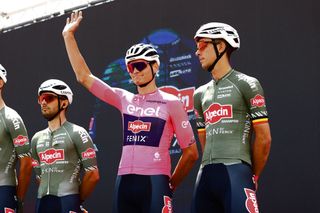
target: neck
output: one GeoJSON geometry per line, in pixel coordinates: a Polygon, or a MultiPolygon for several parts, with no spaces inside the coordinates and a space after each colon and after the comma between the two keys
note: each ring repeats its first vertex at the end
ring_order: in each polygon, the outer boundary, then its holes
{"type": "Polygon", "coordinates": [[[219,80],[220,79],[224,76],[231,70],[231,66],[229,62],[226,62],[222,60],[218,62],[215,67],[211,72],[212,76],[215,80],[219,80]]]}
{"type": "Polygon", "coordinates": [[[147,86],[145,87],[141,87],[137,86],[138,93],[143,95],[144,94],[152,93],[153,92],[157,90],[157,86],[152,82],[147,86]]]}
{"type": "Polygon", "coordinates": [[[51,131],[54,131],[59,128],[67,121],[65,116],[61,111],[60,115],[58,114],[53,120],[49,121],[48,122],[48,126],[51,131]]]}
{"type": "Polygon", "coordinates": [[[3,99],[1,93],[0,96],[0,109],[2,109],[5,105],[5,103],[3,99]]]}

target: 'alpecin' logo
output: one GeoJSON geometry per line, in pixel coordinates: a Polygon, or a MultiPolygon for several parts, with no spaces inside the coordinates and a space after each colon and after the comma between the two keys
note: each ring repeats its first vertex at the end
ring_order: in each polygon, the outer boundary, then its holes
{"type": "Polygon", "coordinates": [[[204,112],[205,122],[208,123],[214,124],[219,122],[221,120],[227,118],[232,118],[233,116],[232,109],[232,105],[221,105],[218,103],[214,103],[205,111],[204,112]]]}
{"type": "Polygon", "coordinates": [[[88,148],[87,150],[81,153],[82,157],[82,159],[91,159],[96,157],[96,154],[94,149],[92,148],[88,148]]]}
{"type": "Polygon", "coordinates": [[[136,120],[132,122],[130,120],[128,123],[128,130],[134,133],[138,133],[142,131],[150,131],[151,127],[151,122],[144,122],[140,120],[136,120]]]}
{"type": "Polygon", "coordinates": [[[259,94],[257,94],[254,98],[250,99],[251,106],[256,107],[263,107],[265,104],[265,98],[259,94]]]}
{"type": "Polygon", "coordinates": [[[55,149],[51,148],[53,149],[49,149],[43,152],[40,152],[39,155],[40,161],[45,163],[48,164],[52,164],[59,160],[64,160],[64,150],[62,149],[55,149]]]}
{"type": "Polygon", "coordinates": [[[256,197],[256,195],[255,191],[247,188],[244,188],[245,193],[247,197],[246,202],[245,204],[248,211],[248,212],[253,213],[259,213],[258,205],[256,197]]]}
{"type": "Polygon", "coordinates": [[[168,196],[164,196],[164,207],[162,209],[162,213],[170,213],[174,212],[172,210],[172,199],[168,196]]]}
{"type": "Polygon", "coordinates": [[[19,135],[19,136],[13,139],[13,142],[15,146],[22,146],[28,143],[28,137],[21,135],[19,135]]]}

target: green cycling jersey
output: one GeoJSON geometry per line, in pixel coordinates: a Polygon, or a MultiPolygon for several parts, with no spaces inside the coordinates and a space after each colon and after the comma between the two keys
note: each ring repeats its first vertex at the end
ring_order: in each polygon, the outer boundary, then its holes
{"type": "Polygon", "coordinates": [[[97,169],[97,165],[96,154],[93,143],[89,135],[85,129],[72,123],[66,121],[59,129],[52,131],[48,128],[38,132],[34,136],[31,141],[33,164],[37,177],[40,181],[40,185],[38,191],[38,199],[46,195],[54,195],[59,197],[72,194],[79,194],[80,174],[81,166],[85,171],[89,171],[97,169]]]}
{"type": "Polygon", "coordinates": [[[4,106],[0,111],[0,165],[0,186],[6,185],[12,186],[16,186],[16,176],[15,167],[17,158],[30,157],[30,146],[28,137],[26,129],[23,121],[17,112],[8,106],[4,106]]]}
{"type": "Polygon", "coordinates": [[[231,163],[244,161],[251,164],[251,154],[250,144],[252,132],[252,125],[268,122],[268,117],[263,90],[258,80],[235,70],[231,70],[222,78],[217,81],[213,80],[197,89],[194,94],[194,105],[197,116],[197,123],[198,131],[205,131],[206,135],[206,141],[202,161],[203,166],[208,164],[217,163],[231,163]]]}

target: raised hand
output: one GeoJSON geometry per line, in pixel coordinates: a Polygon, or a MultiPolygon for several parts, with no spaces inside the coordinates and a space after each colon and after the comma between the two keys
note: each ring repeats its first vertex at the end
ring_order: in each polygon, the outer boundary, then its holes
{"type": "Polygon", "coordinates": [[[66,24],[63,30],[62,35],[65,36],[70,33],[73,34],[75,33],[78,28],[83,17],[82,15],[82,11],[75,11],[77,12],[73,12],[70,17],[67,18],[66,23],[66,24]]]}

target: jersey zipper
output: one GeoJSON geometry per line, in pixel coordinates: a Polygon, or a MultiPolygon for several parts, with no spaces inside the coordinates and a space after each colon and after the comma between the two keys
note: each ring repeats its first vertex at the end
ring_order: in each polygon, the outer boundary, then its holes
{"type": "MultiPolygon", "coordinates": [[[[51,194],[50,193],[50,186],[51,172],[51,167],[49,164],[48,178],[47,191],[47,195],[51,194]]],[[[49,149],[52,147],[53,136],[53,132],[50,132],[50,138],[51,136],[49,149]]]]}

